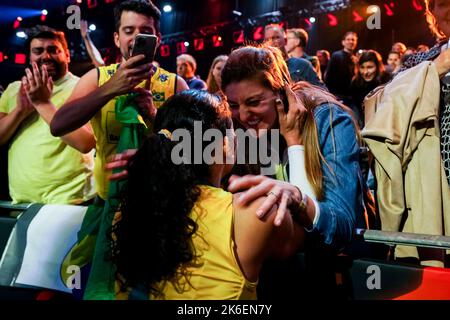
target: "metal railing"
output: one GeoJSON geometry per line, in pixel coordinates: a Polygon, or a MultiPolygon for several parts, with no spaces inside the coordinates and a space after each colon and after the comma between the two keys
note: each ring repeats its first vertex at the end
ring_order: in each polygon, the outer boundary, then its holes
{"type": "Polygon", "coordinates": [[[356,235],[363,238],[365,242],[381,243],[389,245],[401,245],[423,247],[442,249],[450,249],[450,236],[433,235],[412,233],[399,232],[385,231],[376,230],[356,229],[356,235]]]}

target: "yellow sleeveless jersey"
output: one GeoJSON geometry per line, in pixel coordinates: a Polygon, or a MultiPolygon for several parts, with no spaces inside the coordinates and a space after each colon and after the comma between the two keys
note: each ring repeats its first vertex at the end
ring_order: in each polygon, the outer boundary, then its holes
{"type": "MultiPolygon", "coordinates": [[[[96,138],[96,153],[94,171],[94,175],[98,194],[101,198],[106,199],[108,192],[110,172],[106,172],[104,168],[110,157],[115,154],[122,126],[115,118],[115,107],[117,96],[106,104],[90,121],[96,138]]],[[[156,72],[151,79],[151,89],[153,97],[153,103],[157,109],[171,96],[176,92],[176,86],[177,78],[176,74],[171,73],[161,68],[157,68],[156,72]]],[[[98,86],[100,87],[110,79],[115,73],[120,64],[113,64],[108,66],[98,68],[98,86]]],[[[145,80],[137,86],[144,87],[145,80]]]]}
{"type": "MultiPolygon", "coordinates": [[[[239,266],[234,250],[235,244],[233,239],[234,219],[234,213],[232,203],[233,195],[221,189],[202,185],[200,196],[191,212],[191,218],[198,224],[198,229],[192,239],[196,253],[199,257],[195,262],[199,267],[190,267],[186,270],[190,273],[189,283],[183,278],[180,282],[182,293],[169,282],[163,282],[157,285],[162,289],[162,295],[157,297],[149,296],[150,299],[182,300],[255,300],[257,282],[251,282],[246,279],[239,266]]],[[[131,290],[126,288],[121,289],[118,280],[116,286],[116,299],[127,299],[131,290]]]]}

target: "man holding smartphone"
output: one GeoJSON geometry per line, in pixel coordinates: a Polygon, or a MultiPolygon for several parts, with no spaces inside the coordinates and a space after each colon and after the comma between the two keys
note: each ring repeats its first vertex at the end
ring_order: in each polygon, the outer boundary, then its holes
{"type": "Polygon", "coordinates": [[[145,55],[131,56],[135,38],[139,34],[149,34],[158,36],[158,46],[161,38],[160,29],[160,11],[150,0],[127,0],[117,5],[114,11],[115,17],[115,27],[114,40],[122,55],[122,63],[92,69],[80,79],[71,96],[55,115],[51,124],[51,131],[54,136],[61,136],[78,128],[90,121],[92,125],[96,139],[96,155],[94,173],[98,194],[101,199],[106,200],[108,193],[110,172],[105,171],[104,167],[110,157],[116,153],[122,124],[115,119],[115,104],[118,96],[133,93],[139,93],[135,101],[144,115],[150,118],[155,115],[156,109],[168,98],[175,93],[189,88],[186,82],[181,78],[160,68],[155,68],[150,62],[144,63],[145,55]]]}

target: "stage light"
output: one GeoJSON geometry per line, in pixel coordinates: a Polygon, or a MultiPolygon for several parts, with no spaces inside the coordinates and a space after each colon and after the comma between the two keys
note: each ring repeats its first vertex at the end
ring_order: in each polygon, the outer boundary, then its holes
{"type": "Polygon", "coordinates": [[[379,7],[375,5],[371,6],[367,9],[369,9],[368,11],[372,14],[374,14],[378,12],[379,11],[379,7]]]}
{"type": "Polygon", "coordinates": [[[315,23],[316,22],[316,18],[314,17],[310,17],[309,20],[311,23],[315,23]]]}
{"type": "Polygon", "coordinates": [[[16,29],[20,27],[20,21],[22,21],[22,19],[23,18],[19,17],[14,21],[13,26],[13,28],[16,29]]]}
{"type": "Polygon", "coordinates": [[[213,46],[215,47],[219,47],[223,46],[223,44],[222,37],[218,35],[214,35],[212,38],[213,46]]]}
{"type": "Polygon", "coordinates": [[[233,15],[240,17],[241,15],[242,17],[242,12],[234,10],[232,11],[233,15]]]}
{"type": "Polygon", "coordinates": [[[82,2],[82,0],[76,0],[76,3],[81,4],[82,2]]]}
{"type": "Polygon", "coordinates": [[[87,3],[88,8],[93,8],[97,6],[97,0],[88,0],[87,3]]]}
{"type": "Polygon", "coordinates": [[[89,30],[91,31],[95,31],[96,29],[96,25],[95,24],[91,24],[90,26],[89,24],[89,30]]]}
{"type": "Polygon", "coordinates": [[[307,28],[311,28],[312,26],[312,22],[311,24],[310,19],[304,18],[304,21],[307,26],[307,28]]]}
{"type": "Polygon", "coordinates": [[[185,47],[189,47],[190,43],[187,41],[184,42],[185,47]]]}
{"type": "Polygon", "coordinates": [[[389,4],[384,4],[385,10],[386,8],[386,13],[388,16],[392,16],[394,15],[394,11],[390,8],[394,8],[394,3],[392,2],[388,5],[389,4]]]}
{"type": "Polygon", "coordinates": [[[17,37],[20,38],[27,38],[27,36],[25,32],[23,31],[18,31],[16,34],[17,37]]]}
{"type": "Polygon", "coordinates": [[[327,14],[329,26],[336,26],[338,25],[338,21],[337,17],[332,14],[329,13],[327,14]]]}
{"type": "Polygon", "coordinates": [[[49,12],[45,9],[43,9],[41,13],[43,15],[47,15],[48,13],[49,12]]]}
{"type": "Polygon", "coordinates": [[[244,43],[245,39],[244,35],[244,31],[242,30],[238,31],[233,32],[233,42],[236,44],[240,44],[244,43]]]}
{"type": "Polygon", "coordinates": [[[187,52],[187,49],[185,45],[184,46],[184,42],[177,42],[176,47],[177,45],[177,54],[179,55],[187,52]]]}
{"type": "Polygon", "coordinates": [[[0,52],[0,62],[3,62],[4,58],[3,57],[3,52],[0,52]]]}
{"type": "Polygon", "coordinates": [[[197,38],[195,39],[194,40],[194,50],[199,51],[204,50],[204,39],[202,38],[197,38]]]}
{"type": "Polygon", "coordinates": [[[255,28],[253,32],[253,40],[258,41],[258,40],[262,40],[264,37],[264,27],[260,26],[259,26],[255,28]]]}
{"type": "Polygon", "coordinates": [[[170,46],[166,44],[160,46],[160,53],[162,57],[166,57],[170,56],[170,46]]]}
{"type": "Polygon", "coordinates": [[[419,0],[412,0],[412,4],[413,8],[417,11],[421,11],[423,10],[423,6],[421,4],[419,0]]]}
{"type": "Polygon", "coordinates": [[[15,56],[15,63],[18,64],[25,64],[26,62],[26,55],[22,53],[16,53],[15,56]]]}
{"type": "Polygon", "coordinates": [[[364,19],[354,10],[352,11],[353,17],[353,21],[356,22],[362,22],[364,19]]]}
{"type": "Polygon", "coordinates": [[[40,20],[43,22],[45,22],[47,15],[43,15],[43,13],[40,17],[40,20]]]}
{"type": "Polygon", "coordinates": [[[165,13],[168,13],[172,11],[172,6],[170,5],[164,5],[163,10],[165,13]]]}

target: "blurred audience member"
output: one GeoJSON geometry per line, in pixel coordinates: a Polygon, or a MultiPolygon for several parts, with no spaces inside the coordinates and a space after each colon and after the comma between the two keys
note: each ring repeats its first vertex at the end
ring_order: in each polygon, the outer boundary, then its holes
{"type": "Polygon", "coordinates": [[[177,66],[177,74],[185,80],[188,85],[190,89],[204,90],[208,89],[206,83],[202,80],[196,77],[195,73],[197,68],[197,63],[193,56],[187,54],[183,54],[178,56],[176,60],[177,66]]]}
{"type": "Polygon", "coordinates": [[[212,93],[216,93],[220,91],[221,89],[221,74],[223,67],[225,64],[228,58],[228,56],[224,55],[218,55],[213,61],[208,74],[207,82],[207,88],[208,92],[212,93]]]}
{"type": "Polygon", "coordinates": [[[343,49],[333,53],[327,67],[325,81],[328,88],[337,98],[345,104],[350,104],[350,85],[355,73],[357,58],[354,53],[358,42],[358,37],[356,33],[350,30],[349,32],[345,33],[342,39],[342,43],[343,49]]]}

